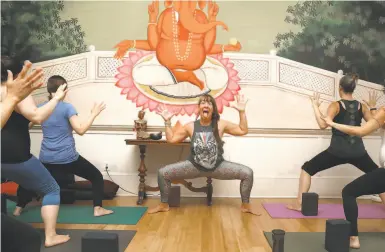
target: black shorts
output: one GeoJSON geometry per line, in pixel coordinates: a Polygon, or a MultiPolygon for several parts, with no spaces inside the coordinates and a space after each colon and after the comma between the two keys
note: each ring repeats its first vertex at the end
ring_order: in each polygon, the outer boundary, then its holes
{"type": "Polygon", "coordinates": [[[365,155],[358,158],[344,158],[338,157],[325,150],[313,158],[309,161],[305,162],[302,169],[312,176],[319,172],[323,171],[335,166],[343,164],[349,164],[353,165],[362,171],[362,172],[367,173],[371,172],[378,168],[378,166],[371,158],[367,153],[365,155]]]}

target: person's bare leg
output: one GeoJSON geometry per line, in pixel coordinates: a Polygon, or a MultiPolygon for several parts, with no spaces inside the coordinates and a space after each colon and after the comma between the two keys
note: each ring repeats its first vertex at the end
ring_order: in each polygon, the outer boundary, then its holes
{"type": "Polygon", "coordinates": [[[69,235],[58,235],[56,232],[56,223],[59,210],[59,205],[43,205],[41,209],[42,218],[45,225],[45,247],[49,247],[61,244],[66,242],[70,239],[69,235]]]}
{"type": "Polygon", "coordinates": [[[360,248],[360,244],[358,236],[351,236],[350,239],[350,247],[355,249],[359,249],[360,248]]]}
{"type": "Polygon", "coordinates": [[[149,210],[148,211],[149,215],[150,214],[161,212],[165,212],[169,211],[169,207],[168,203],[160,203],[160,204],[153,208],[149,210]]]}
{"type": "Polygon", "coordinates": [[[241,208],[241,212],[245,213],[249,213],[257,216],[263,215],[262,214],[253,208],[250,203],[242,203],[241,208]]]}
{"type": "Polygon", "coordinates": [[[100,206],[95,206],[94,209],[94,216],[96,217],[112,214],[113,212],[114,211],[110,210],[104,208],[100,206]]]}
{"type": "Polygon", "coordinates": [[[14,216],[20,216],[20,215],[22,212],[23,208],[22,208],[18,206],[16,206],[13,213],[14,216]]]}
{"type": "Polygon", "coordinates": [[[302,203],[302,193],[305,193],[309,191],[311,184],[311,177],[306,171],[302,170],[301,170],[301,172],[299,184],[299,188],[297,197],[296,201],[292,204],[287,205],[287,208],[293,210],[297,211],[301,211],[302,203]]]}

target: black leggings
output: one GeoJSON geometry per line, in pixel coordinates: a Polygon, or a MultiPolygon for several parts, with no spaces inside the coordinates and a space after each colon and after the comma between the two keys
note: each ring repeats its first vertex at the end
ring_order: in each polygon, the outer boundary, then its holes
{"type": "MultiPolygon", "coordinates": [[[[51,164],[43,163],[44,165],[54,178],[56,177],[60,177],[60,174],[73,174],[83,178],[90,181],[92,185],[93,195],[93,202],[94,206],[102,206],[102,203],[104,191],[104,184],[103,177],[100,171],[92,164],[81,156],[79,154],[79,158],[75,161],[70,163],[64,164],[51,164]]],[[[17,193],[18,199],[17,206],[24,208],[32,200],[34,193],[25,189],[25,188],[19,186],[17,193]]]]}
{"type": "Polygon", "coordinates": [[[356,167],[365,173],[372,172],[378,168],[377,164],[375,163],[367,153],[361,157],[355,158],[341,158],[334,155],[327,150],[325,150],[314,157],[309,161],[305,162],[302,168],[305,171],[311,176],[335,166],[349,163],[350,164],[356,167]]]}
{"type": "Polygon", "coordinates": [[[358,213],[358,208],[356,198],[365,195],[379,194],[385,192],[385,168],[379,168],[374,171],[361,176],[344,187],[343,192],[342,190],[343,204],[346,218],[351,224],[351,236],[358,236],[358,229],[357,225],[358,213]]]}

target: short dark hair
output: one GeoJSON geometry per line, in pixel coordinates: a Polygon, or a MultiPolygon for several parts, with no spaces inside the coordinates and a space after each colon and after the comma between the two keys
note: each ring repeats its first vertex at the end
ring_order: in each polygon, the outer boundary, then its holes
{"type": "Polygon", "coordinates": [[[347,74],[341,78],[339,84],[342,89],[345,93],[353,93],[356,87],[359,77],[357,74],[353,73],[349,73],[347,74]]]}
{"type": "MultiPolygon", "coordinates": [[[[52,93],[55,93],[60,86],[67,83],[66,79],[63,77],[59,75],[54,75],[50,77],[47,82],[47,91],[49,94],[49,99],[53,98],[52,97],[52,93]]],[[[66,88],[67,90],[67,87],[66,88]]]]}
{"type": "Polygon", "coordinates": [[[8,77],[8,73],[7,70],[10,70],[13,74],[14,77],[21,72],[22,68],[23,68],[23,64],[21,61],[14,58],[12,58],[8,56],[1,56],[1,82],[3,82],[7,81],[8,77]]]}

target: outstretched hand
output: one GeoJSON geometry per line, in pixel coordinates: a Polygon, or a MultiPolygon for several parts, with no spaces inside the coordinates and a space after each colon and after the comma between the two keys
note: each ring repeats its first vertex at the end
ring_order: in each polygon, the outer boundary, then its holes
{"type": "Polygon", "coordinates": [[[239,95],[239,94],[235,96],[236,100],[236,102],[230,106],[233,108],[234,108],[240,112],[244,112],[245,111],[246,105],[248,101],[249,100],[245,98],[244,95],[239,95]]]}
{"type": "Polygon", "coordinates": [[[318,107],[320,107],[320,106],[322,103],[322,101],[320,101],[320,94],[316,92],[315,91],[312,97],[310,97],[310,98],[312,102],[312,104],[318,107]]]}
{"type": "Polygon", "coordinates": [[[378,100],[381,96],[377,94],[377,93],[374,89],[371,93],[371,91],[369,91],[369,100],[363,99],[364,103],[370,107],[368,108],[376,108],[376,104],[378,100]]]}
{"type": "Polygon", "coordinates": [[[161,115],[164,120],[164,121],[168,121],[176,114],[173,112],[168,111],[165,105],[164,104],[157,106],[157,110],[156,113],[160,115],[161,115]]]}
{"type": "Polygon", "coordinates": [[[35,90],[41,87],[43,83],[41,79],[43,76],[43,72],[42,68],[38,68],[34,70],[31,74],[27,75],[28,72],[32,66],[32,62],[26,61],[22,70],[18,75],[16,79],[13,78],[13,73],[7,69],[8,74],[8,78],[6,83],[7,91],[7,96],[14,100],[14,101],[19,102],[23,100],[35,90]]]}
{"type": "Polygon", "coordinates": [[[91,114],[95,116],[95,117],[99,115],[106,107],[106,104],[103,102],[99,102],[101,103],[94,103],[94,105],[91,111],[91,114]]]}

